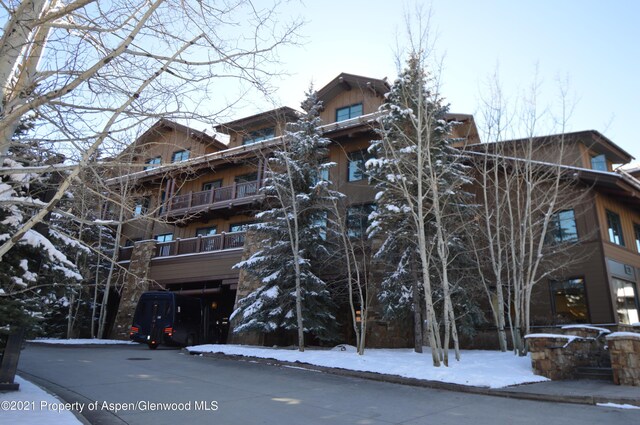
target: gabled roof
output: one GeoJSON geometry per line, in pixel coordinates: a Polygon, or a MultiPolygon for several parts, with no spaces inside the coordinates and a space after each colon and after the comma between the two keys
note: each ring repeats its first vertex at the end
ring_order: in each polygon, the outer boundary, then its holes
{"type": "MultiPolygon", "coordinates": [[[[585,130],[581,131],[525,138],[507,140],[496,142],[486,142],[478,145],[486,147],[493,145],[506,144],[515,144],[524,142],[547,143],[556,143],[559,139],[570,140],[579,140],[585,144],[588,148],[597,153],[606,155],[609,160],[616,164],[625,164],[635,159],[632,155],[627,152],[596,130],[585,130]]],[[[467,145],[471,148],[476,145],[467,145]]]]}
{"type": "Polygon", "coordinates": [[[248,127],[260,127],[268,125],[274,125],[281,121],[294,121],[298,119],[301,113],[290,107],[285,106],[228,122],[219,125],[215,127],[216,130],[225,133],[229,131],[239,131],[244,130],[248,127]]]}
{"type": "Polygon", "coordinates": [[[334,97],[341,92],[355,88],[362,90],[369,90],[378,95],[383,95],[390,90],[390,86],[385,79],[379,79],[361,76],[345,73],[343,72],[336,77],[323,87],[317,91],[318,99],[326,103],[326,102],[334,97]]]}
{"type": "Polygon", "coordinates": [[[160,119],[120,153],[119,156],[129,152],[131,150],[144,144],[159,134],[166,129],[171,129],[175,131],[180,132],[199,141],[208,146],[212,146],[218,150],[223,150],[227,148],[225,144],[219,141],[214,137],[207,134],[201,131],[196,130],[189,127],[167,119],[160,119]]]}

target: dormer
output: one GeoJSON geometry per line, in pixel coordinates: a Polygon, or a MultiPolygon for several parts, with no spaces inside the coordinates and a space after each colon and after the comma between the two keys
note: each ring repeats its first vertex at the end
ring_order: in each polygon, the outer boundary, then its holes
{"type": "Polygon", "coordinates": [[[124,170],[119,174],[151,169],[165,164],[181,161],[226,149],[226,145],[212,136],[184,125],[165,119],[160,119],[117,156],[128,170],[124,170]],[[129,166],[134,163],[134,167],[129,166]]]}
{"type": "Polygon", "coordinates": [[[286,123],[296,121],[299,116],[299,112],[289,107],[282,107],[273,110],[261,113],[222,124],[216,127],[216,131],[229,135],[229,148],[245,145],[250,145],[265,140],[281,136],[285,129],[286,123]]]}
{"type": "Polygon", "coordinates": [[[320,115],[323,123],[327,124],[346,120],[369,114],[377,111],[379,107],[384,101],[384,94],[389,91],[390,87],[385,79],[377,79],[350,74],[342,73],[318,91],[318,99],[323,102],[323,109],[320,115]]]}
{"type": "Polygon", "coordinates": [[[593,130],[584,132],[584,136],[580,138],[583,153],[582,157],[583,167],[598,171],[613,171],[615,165],[622,165],[631,162],[634,158],[627,152],[597,131],[593,130]]]}

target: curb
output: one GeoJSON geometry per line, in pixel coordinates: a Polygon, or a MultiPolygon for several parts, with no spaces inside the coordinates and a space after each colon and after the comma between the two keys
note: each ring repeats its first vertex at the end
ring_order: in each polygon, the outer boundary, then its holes
{"type": "Polygon", "coordinates": [[[291,366],[304,369],[336,375],[388,383],[472,394],[525,400],[588,405],[596,405],[602,403],[626,404],[640,406],[640,400],[634,398],[549,394],[511,391],[507,389],[497,389],[486,387],[481,387],[404,377],[397,375],[386,374],[320,366],[307,363],[283,361],[275,359],[217,353],[208,353],[192,352],[183,347],[182,351],[191,355],[239,361],[248,361],[267,365],[283,367],[291,366]]]}

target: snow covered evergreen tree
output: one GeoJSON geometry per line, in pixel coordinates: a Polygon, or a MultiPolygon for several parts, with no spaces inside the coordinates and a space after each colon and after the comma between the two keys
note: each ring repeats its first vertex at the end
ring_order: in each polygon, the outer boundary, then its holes
{"type": "MultiPolygon", "coordinates": [[[[77,267],[63,252],[71,253],[81,245],[75,243],[55,232],[49,224],[44,222],[27,232],[0,262],[0,321],[6,330],[16,327],[26,327],[29,334],[41,334],[48,330],[44,319],[59,316],[65,320],[68,309],[68,298],[79,290],[79,284],[82,280],[77,267]]],[[[30,217],[34,210],[41,208],[51,188],[56,186],[57,173],[36,174],[27,172],[21,173],[15,171],[34,164],[52,164],[60,162],[61,157],[54,152],[42,149],[37,149],[20,141],[21,136],[29,130],[31,124],[27,121],[19,128],[14,139],[14,143],[7,156],[3,157],[2,168],[14,170],[10,173],[3,173],[0,185],[0,240],[6,240],[16,233],[17,228],[30,217]]],[[[65,332],[60,332],[57,336],[63,336],[65,332]]]]}
{"type": "Polygon", "coordinates": [[[325,281],[319,276],[317,268],[328,255],[325,238],[327,217],[331,200],[339,195],[329,189],[327,181],[321,178],[323,171],[328,170],[334,164],[324,162],[327,156],[329,140],[323,137],[318,128],[321,122],[319,116],[321,105],[311,87],[302,106],[305,113],[297,122],[289,124],[283,138],[283,142],[268,160],[269,167],[262,192],[265,196],[266,210],[256,216],[261,222],[253,226],[260,249],[245,261],[239,263],[234,267],[243,269],[260,282],[260,287],[240,301],[231,319],[236,321],[235,332],[251,331],[272,332],[280,329],[297,331],[299,350],[304,351],[304,334],[308,333],[322,340],[334,340],[336,331],[335,306],[325,281]]]}
{"type": "MultiPolygon", "coordinates": [[[[378,234],[384,235],[385,240],[377,254],[378,258],[400,259],[390,271],[383,285],[381,300],[386,303],[388,311],[401,310],[406,305],[413,305],[414,315],[418,314],[417,297],[420,289],[424,299],[428,338],[435,366],[448,363],[449,336],[452,337],[457,354],[457,332],[452,297],[452,287],[449,273],[454,256],[449,249],[459,237],[456,228],[460,226],[465,196],[462,186],[470,181],[466,176],[460,153],[452,147],[452,130],[455,123],[447,120],[448,105],[443,103],[434,80],[426,71],[425,56],[422,51],[412,51],[406,68],[393,85],[381,110],[386,113],[380,119],[380,140],[372,142],[370,150],[376,157],[367,162],[368,171],[379,190],[376,198],[378,207],[371,217],[370,233],[373,238],[378,234]],[[443,303],[441,321],[436,314],[436,301],[439,294],[443,303]],[[392,284],[400,276],[399,285],[392,284]],[[421,288],[414,284],[419,278],[421,288]],[[443,329],[444,341],[439,340],[443,329]],[[411,291],[406,283],[411,281],[411,291]]],[[[416,332],[420,328],[416,319],[416,332]]]]}

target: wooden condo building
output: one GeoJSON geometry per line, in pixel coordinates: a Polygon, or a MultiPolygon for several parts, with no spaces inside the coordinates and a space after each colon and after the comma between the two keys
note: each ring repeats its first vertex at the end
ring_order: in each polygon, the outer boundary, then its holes
{"type": "MultiPolygon", "coordinates": [[[[118,263],[129,272],[124,274],[119,308],[114,327],[114,336],[127,337],[135,303],[142,292],[157,288],[202,298],[205,309],[205,342],[226,342],[229,337],[229,317],[238,298],[247,294],[252,285],[233,266],[255,248],[247,229],[261,207],[266,158],[281,142],[286,123],[297,120],[299,112],[286,106],[219,125],[215,137],[167,120],[160,120],[123,152],[118,159],[124,167],[108,183],[122,194],[122,212],[125,223],[122,227],[118,263]]],[[[632,157],[596,131],[568,134],[567,152],[560,162],[576,171],[590,193],[581,214],[558,211],[558,223],[569,237],[588,237],[581,246],[591,254],[582,262],[573,264],[562,278],[556,277],[537,287],[534,324],[547,325],[569,322],[612,324],[638,321],[638,288],[640,284],[640,182],[631,174],[613,170],[613,165],[629,163],[632,157]]],[[[347,213],[367,210],[374,202],[375,188],[369,185],[363,170],[370,141],[376,137],[373,127],[389,86],[387,81],[342,73],[318,91],[318,97],[323,102],[322,133],[332,141],[327,160],[336,163],[327,176],[335,189],[345,194],[348,200],[347,213]]],[[[407,324],[389,323],[372,313],[369,346],[411,346],[412,319],[407,324]]],[[[449,119],[461,122],[454,130],[464,149],[477,150],[480,141],[472,115],[450,114],[449,119]]],[[[558,161],[541,150],[539,161],[558,161]]],[[[511,141],[513,157],[517,156],[517,141],[511,141]]],[[[553,136],[544,140],[553,146],[553,136]]]]}

